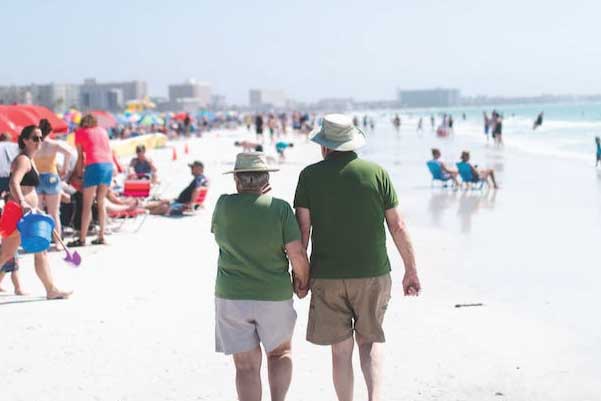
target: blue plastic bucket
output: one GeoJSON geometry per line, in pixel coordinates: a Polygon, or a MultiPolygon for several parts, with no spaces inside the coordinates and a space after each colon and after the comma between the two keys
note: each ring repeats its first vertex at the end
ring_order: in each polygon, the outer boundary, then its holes
{"type": "Polygon", "coordinates": [[[52,218],[44,214],[28,213],[18,222],[17,227],[21,236],[21,244],[25,251],[31,253],[37,253],[47,250],[50,246],[52,239],[52,235],[55,224],[52,218]]]}

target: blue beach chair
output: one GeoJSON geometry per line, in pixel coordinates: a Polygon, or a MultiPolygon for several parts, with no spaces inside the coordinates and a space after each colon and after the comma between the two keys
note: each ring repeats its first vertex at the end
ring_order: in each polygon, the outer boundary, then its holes
{"type": "Polygon", "coordinates": [[[426,163],[430,172],[432,176],[432,187],[435,181],[440,181],[445,189],[448,185],[448,181],[452,179],[450,175],[443,173],[440,163],[433,160],[431,160],[426,163]]]}
{"type": "Polygon", "coordinates": [[[486,181],[474,176],[471,169],[469,164],[465,162],[457,162],[456,165],[460,176],[462,180],[462,183],[466,185],[466,188],[477,189],[482,189],[486,181]]]}

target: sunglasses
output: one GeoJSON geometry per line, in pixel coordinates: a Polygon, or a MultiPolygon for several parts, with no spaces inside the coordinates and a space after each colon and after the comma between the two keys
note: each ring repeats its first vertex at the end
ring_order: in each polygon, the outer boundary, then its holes
{"type": "Polygon", "coordinates": [[[28,139],[31,139],[33,142],[38,143],[43,141],[43,137],[41,136],[33,135],[35,136],[32,136],[28,139]]]}

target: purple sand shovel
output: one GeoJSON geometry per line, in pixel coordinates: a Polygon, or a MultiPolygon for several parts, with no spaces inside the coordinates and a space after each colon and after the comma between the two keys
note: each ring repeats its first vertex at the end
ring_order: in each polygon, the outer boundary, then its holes
{"type": "Polygon", "coordinates": [[[81,258],[80,254],[76,251],[73,251],[73,253],[71,253],[60,237],[56,231],[57,230],[53,230],[53,233],[55,238],[61,245],[66,253],[64,260],[65,261],[77,267],[81,264],[81,258]]]}

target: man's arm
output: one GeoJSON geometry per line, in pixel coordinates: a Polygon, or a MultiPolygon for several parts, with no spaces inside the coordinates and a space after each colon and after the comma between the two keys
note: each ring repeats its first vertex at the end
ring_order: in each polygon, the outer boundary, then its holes
{"type": "Polygon", "coordinates": [[[307,250],[310,236],[311,232],[311,221],[310,210],[306,208],[298,207],[296,209],[296,217],[301,233],[301,239],[302,245],[305,251],[307,250]]]}
{"type": "Polygon", "coordinates": [[[403,280],[404,295],[418,295],[421,289],[420,283],[417,275],[415,259],[413,247],[404,221],[397,208],[392,208],[385,211],[385,216],[388,228],[396,246],[403,260],[405,268],[405,274],[403,280]]]}
{"type": "Polygon", "coordinates": [[[303,247],[301,241],[297,240],[285,245],[286,252],[292,266],[294,290],[298,297],[302,299],[306,296],[309,288],[309,263],[306,251],[303,247]]]}

